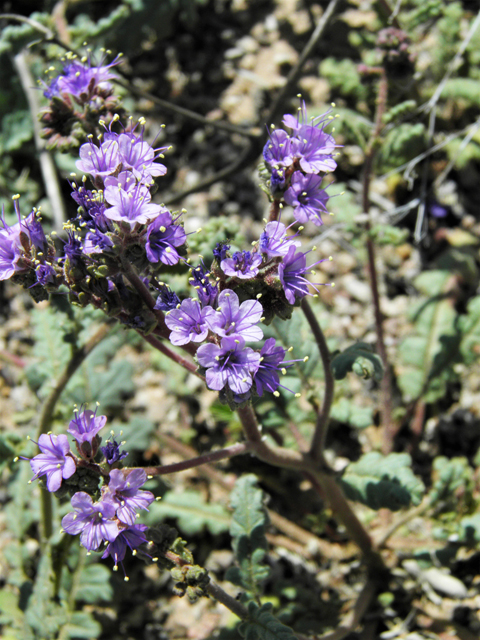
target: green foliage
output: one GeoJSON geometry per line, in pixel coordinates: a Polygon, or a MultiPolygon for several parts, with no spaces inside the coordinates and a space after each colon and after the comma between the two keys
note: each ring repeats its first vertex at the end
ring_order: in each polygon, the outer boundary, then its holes
{"type": "Polygon", "coordinates": [[[135,451],[145,451],[151,446],[156,427],[154,423],[143,417],[134,415],[128,423],[121,423],[115,422],[111,424],[111,430],[115,431],[117,442],[120,437],[125,443],[124,449],[130,452],[135,451]]]}
{"type": "Polygon", "coordinates": [[[113,589],[110,581],[111,577],[111,570],[105,566],[96,562],[85,565],[81,572],[76,589],[75,597],[76,601],[82,601],[93,604],[103,601],[110,601],[113,595],[113,589]]]}
{"type": "MultiPolygon", "coordinates": [[[[36,28],[27,23],[12,22],[0,32],[0,55],[7,53],[11,55],[15,55],[20,52],[23,48],[28,46],[29,44],[42,38],[44,36],[36,28]]],[[[29,17],[34,20],[43,25],[48,26],[51,19],[49,13],[42,13],[34,12],[29,17]]]]}
{"type": "Polygon", "coordinates": [[[5,115],[2,120],[0,143],[0,153],[7,153],[20,149],[23,144],[31,139],[33,135],[33,124],[29,110],[19,110],[5,115]]]}
{"type": "Polygon", "coordinates": [[[427,21],[441,16],[442,10],[443,0],[417,0],[416,3],[418,6],[405,15],[405,19],[406,25],[411,29],[415,28],[423,23],[427,21]]]}
{"type": "MultiPolygon", "coordinates": [[[[285,322],[277,318],[274,319],[271,325],[274,332],[272,335],[276,336],[287,349],[293,346],[292,353],[292,358],[309,358],[305,363],[297,363],[294,365],[296,370],[295,374],[307,378],[313,375],[315,369],[319,363],[319,355],[317,346],[315,342],[312,338],[312,334],[309,326],[303,314],[299,312],[293,314],[291,320],[285,322]]],[[[266,332],[270,335],[271,331],[266,332]]]]}
{"type": "Polygon", "coordinates": [[[460,539],[468,544],[472,544],[480,542],[480,513],[478,513],[473,515],[465,517],[461,520],[460,527],[460,539]]]}
{"type": "Polygon", "coordinates": [[[457,457],[450,459],[444,456],[437,456],[433,462],[433,466],[435,481],[430,494],[430,500],[433,505],[440,500],[447,501],[451,508],[458,509],[458,499],[456,492],[460,490],[463,494],[466,491],[471,492],[473,481],[473,470],[468,461],[465,457],[457,457]]]}
{"type": "Polygon", "coordinates": [[[331,418],[341,423],[350,425],[355,428],[362,429],[369,427],[373,424],[373,408],[371,407],[360,406],[354,399],[348,399],[344,397],[341,397],[332,404],[331,414],[331,418]]]}
{"type": "Polygon", "coordinates": [[[264,498],[263,493],[257,486],[257,478],[253,475],[247,475],[238,479],[231,495],[231,505],[234,510],[231,523],[230,532],[233,539],[232,544],[238,567],[230,568],[226,574],[226,579],[243,588],[248,599],[258,599],[261,594],[261,584],[269,576],[269,569],[264,560],[268,547],[265,535],[265,528],[268,522],[268,517],[263,502],[264,498]]]}
{"type": "Polygon", "coordinates": [[[364,99],[366,96],[366,87],[362,84],[360,75],[357,69],[357,64],[347,58],[341,60],[331,57],[323,59],[319,67],[319,75],[329,81],[333,93],[348,97],[352,97],[358,99],[364,99]]]}
{"type": "Polygon", "coordinates": [[[353,109],[341,108],[336,107],[335,110],[336,117],[335,122],[335,132],[345,138],[346,142],[356,144],[365,149],[372,132],[373,124],[366,118],[353,109]]]}
{"type": "Polygon", "coordinates": [[[459,100],[464,100],[471,106],[480,106],[480,88],[477,80],[464,77],[460,78],[450,78],[445,84],[442,89],[441,97],[447,99],[459,100]]]}
{"type": "Polygon", "coordinates": [[[206,504],[200,493],[193,491],[185,491],[181,493],[169,492],[158,502],[152,504],[146,518],[147,524],[153,524],[159,520],[167,518],[176,518],[179,527],[186,535],[192,535],[201,531],[206,527],[214,535],[227,531],[230,525],[230,516],[221,504],[206,504]]]}
{"type": "Polygon", "coordinates": [[[205,263],[209,264],[213,258],[213,250],[217,243],[227,241],[231,245],[236,243],[243,244],[243,239],[238,237],[239,231],[238,224],[234,218],[221,216],[213,218],[207,221],[202,227],[200,232],[189,236],[188,242],[190,251],[194,254],[202,255],[205,259],[205,263]]]}
{"type": "Polygon", "coordinates": [[[296,636],[291,629],[279,621],[272,613],[273,606],[270,602],[259,606],[254,602],[249,602],[248,606],[249,620],[239,625],[239,631],[242,637],[246,640],[295,640],[296,636]]]}
{"type": "Polygon", "coordinates": [[[380,358],[374,351],[373,346],[363,342],[359,342],[334,355],[331,364],[335,379],[340,380],[346,377],[347,373],[351,371],[355,373],[360,377],[364,379],[373,379],[377,381],[381,380],[383,373],[383,367],[380,358]]]}
{"type": "Polygon", "coordinates": [[[415,100],[407,100],[391,107],[384,115],[382,119],[384,124],[388,124],[404,118],[406,116],[413,112],[417,108],[417,104],[415,100]]]}
{"type": "Polygon", "coordinates": [[[408,162],[424,151],[426,147],[426,133],[425,126],[421,123],[412,124],[410,123],[403,123],[396,126],[386,135],[377,157],[378,164],[382,171],[398,167],[408,162]]]}
{"type": "Polygon", "coordinates": [[[398,246],[406,242],[409,235],[409,230],[386,224],[380,224],[372,227],[371,231],[371,235],[376,244],[379,245],[398,246]]]}
{"type": "Polygon", "coordinates": [[[467,365],[471,365],[478,360],[480,352],[480,296],[476,296],[469,301],[467,308],[467,315],[459,317],[458,327],[461,332],[460,351],[463,362],[467,365]]]}
{"type": "Polygon", "coordinates": [[[373,509],[387,508],[396,511],[411,504],[420,504],[424,490],[424,484],[412,473],[410,456],[404,453],[400,454],[395,453],[384,456],[378,452],[372,451],[362,456],[357,462],[349,464],[340,482],[348,498],[360,502],[373,509]]]}
{"type": "Polygon", "coordinates": [[[457,359],[460,338],[457,325],[457,315],[450,299],[443,293],[450,275],[450,271],[432,270],[420,274],[415,281],[415,286],[421,291],[431,296],[414,306],[412,313],[414,326],[413,332],[402,341],[398,351],[397,378],[398,384],[405,398],[412,400],[422,396],[426,402],[434,402],[445,395],[447,385],[455,376],[452,366],[457,359]]]}

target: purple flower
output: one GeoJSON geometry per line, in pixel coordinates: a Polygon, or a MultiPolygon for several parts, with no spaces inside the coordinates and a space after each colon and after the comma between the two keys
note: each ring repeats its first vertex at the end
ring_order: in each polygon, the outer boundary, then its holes
{"type": "Polygon", "coordinates": [[[176,308],[180,304],[180,300],[175,292],[170,289],[166,284],[160,283],[159,291],[159,295],[154,308],[159,310],[166,311],[172,310],[176,308]]]}
{"type": "Polygon", "coordinates": [[[44,286],[55,283],[56,276],[56,272],[53,266],[49,264],[41,264],[36,267],[35,271],[36,273],[37,283],[44,286]]]}
{"type": "Polygon", "coordinates": [[[167,265],[173,265],[179,262],[180,257],[175,248],[184,244],[186,239],[186,235],[182,226],[173,224],[172,215],[167,209],[163,209],[161,212],[148,227],[145,246],[148,260],[151,262],[161,262],[167,265]]]}
{"type": "Polygon", "coordinates": [[[87,232],[83,244],[83,251],[85,255],[89,255],[98,254],[102,253],[113,247],[113,242],[109,236],[97,229],[98,230],[87,232]]]}
{"type": "Polygon", "coordinates": [[[313,173],[333,171],[337,165],[332,156],[335,148],[335,141],[333,137],[317,127],[308,125],[305,125],[300,127],[296,133],[299,143],[295,150],[296,156],[299,158],[300,166],[305,173],[313,173]]]}
{"type": "Polygon", "coordinates": [[[243,338],[236,338],[224,337],[221,342],[221,346],[211,343],[203,345],[198,349],[196,356],[200,365],[206,369],[206,381],[209,389],[220,391],[227,385],[234,394],[243,394],[249,391],[253,383],[252,376],[258,370],[260,362],[260,354],[245,345],[243,338]]]}
{"type": "Polygon", "coordinates": [[[301,242],[287,236],[286,232],[286,228],[283,223],[276,221],[268,222],[261,236],[259,245],[261,253],[266,255],[268,260],[277,257],[285,256],[291,246],[300,246],[301,242]]]}
{"type": "Polygon", "coordinates": [[[80,160],[76,160],[76,167],[82,172],[90,175],[95,178],[97,177],[104,178],[114,173],[121,164],[118,148],[118,143],[114,140],[106,140],[98,148],[94,143],[90,142],[84,144],[79,148],[80,160]]]}
{"type": "Polygon", "coordinates": [[[117,521],[113,519],[115,516],[115,504],[111,501],[103,499],[98,502],[94,503],[91,496],[84,492],[78,492],[71,498],[71,503],[76,513],[69,513],[62,520],[62,526],[65,531],[72,535],[81,534],[80,539],[81,544],[89,551],[96,550],[100,546],[103,541],[113,542],[120,533],[118,526],[117,521]]]}
{"type": "Polygon", "coordinates": [[[54,492],[60,488],[63,479],[68,479],[76,472],[76,463],[70,452],[70,447],[67,436],[62,434],[57,436],[50,434],[42,434],[39,438],[38,445],[41,452],[29,461],[35,475],[33,479],[46,475],[47,477],[47,491],[54,492]]]}
{"type": "Polygon", "coordinates": [[[120,521],[131,526],[135,523],[137,516],[137,511],[144,509],[148,510],[148,506],[154,499],[154,495],[149,491],[143,491],[139,488],[144,485],[147,480],[146,472],[140,468],[135,468],[125,476],[122,471],[117,469],[110,472],[110,480],[108,486],[108,499],[112,501],[116,508],[116,514],[120,521]]]}
{"type": "Polygon", "coordinates": [[[78,187],[74,183],[71,195],[80,208],[79,213],[82,223],[86,224],[87,228],[94,229],[99,229],[104,232],[109,230],[109,223],[104,214],[106,207],[102,192],[93,192],[87,189],[83,186],[78,187]]]}
{"type": "Polygon", "coordinates": [[[5,280],[11,278],[16,271],[22,270],[22,267],[18,265],[18,261],[21,255],[22,251],[19,238],[19,234],[12,232],[13,227],[9,227],[2,216],[0,222],[3,226],[0,230],[0,280],[5,280]]]}
{"type": "Polygon", "coordinates": [[[107,65],[91,66],[90,62],[84,63],[77,60],[70,62],[65,65],[61,74],[52,80],[49,87],[44,91],[45,97],[50,98],[59,94],[69,94],[78,99],[91,98],[100,89],[104,91],[111,91],[112,87],[108,81],[116,77],[109,69],[119,63],[119,56],[107,65]]]}
{"type": "Polygon", "coordinates": [[[136,549],[142,544],[148,542],[143,532],[148,528],[147,525],[141,524],[136,524],[120,531],[120,532],[113,542],[109,542],[102,556],[103,559],[111,556],[115,564],[115,568],[122,562],[125,557],[127,548],[130,548],[132,551],[136,549]]]}
{"type": "Polygon", "coordinates": [[[325,190],[319,188],[323,179],[318,176],[311,174],[305,176],[299,170],[292,175],[291,185],[284,195],[286,203],[294,207],[294,216],[298,222],[305,223],[309,220],[318,226],[323,224],[320,213],[321,210],[327,213],[326,204],[329,197],[325,190]]]}
{"type": "Polygon", "coordinates": [[[282,284],[287,301],[291,304],[295,304],[296,298],[302,298],[308,294],[308,286],[309,282],[303,277],[307,270],[306,263],[306,256],[304,252],[295,253],[295,247],[290,247],[288,252],[283,261],[279,266],[278,271],[280,280],[282,284]]]}
{"type": "Polygon", "coordinates": [[[271,169],[277,169],[290,166],[294,162],[296,147],[298,143],[291,138],[286,131],[279,129],[273,131],[270,135],[269,139],[265,145],[263,151],[263,156],[266,163],[271,169]]]}
{"type": "Polygon", "coordinates": [[[227,258],[221,261],[220,267],[226,275],[236,277],[242,279],[247,279],[255,277],[257,275],[262,259],[261,255],[247,251],[240,251],[233,254],[231,258],[227,258]]]}
{"type": "Polygon", "coordinates": [[[107,186],[104,193],[105,200],[112,206],[105,210],[105,216],[111,220],[127,222],[132,226],[137,223],[144,224],[153,219],[163,211],[161,206],[150,202],[151,196],[147,187],[139,183],[133,190],[125,191],[122,187],[107,186]]]}
{"type": "Polygon", "coordinates": [[[63,248],[65,256],[71,261],[69,262],[75,263],[82,257],[83,253],[83,248],[81,240],[71,232],[67,232],[68,239],[63,248]]]}
{"type": "Polygon", "coordinates": [[[260,352],[260,364],[258,370],[254,376],[254,381],[256,385],[256,389],[259,396],[263,395],[264,389],[272,393],[279,387],[279,373],[282,369],[283,360],[285,356],[285,349],[275,344],[275,338],[268,338],[265,342],[260,352]]]}
{"type": "Polygon", "coordinates": [[[166,325],[171,331],[169,338],[173,345],[180,346],[192,342],[202,342],[208,336],[208,327],[206,320],[209,314],[214,310],[210,307],[202,308],[198,300],[189,298],[182,301],[180,307],[167,312],[165,320],[166,325]]]}
{"type": "Polygon", "coordinates": [[[152,183],[153,177],[166,175],[167,169],[164,164],[154,163],[161,153],[166,150],[167,147],[155,150],[143,139],[144,131],[142,126],[140,134],[137,137],[133,131],[120,134],[117,139],[119,155],[121,160],[123,169],[127,169],[132,172],[136,179],[145,183],[152,183]]]}
{"type": "Polygon", "coordinates": [[[203,264],[191,269],[191,276],[189,279],[190,284],[195,288],[202,307],[210,306],[214,306],[218,293],[217,285],[212,285],[209,280],[209,275],[206,271],[205,266],[203,264]]]}
{"type": "Polygon", "coordinates": [[[225,242],[221,242],[217,243],[213,251],[213,255],[217,260],[219,262],[226,258],[228,250],[230,249],[230,245],[229,245],[225,242]]]}
{"type": "Polygon", "coordinates": [[[97,416],[96,412],[86,409],[79,414],[76,409],[74,413],[75,417],[70,421],[68,431],[80,445],[85,442],[91,443],[98,433],[105,425],[107,421],[107,416],[97,416]]]}
{"type": "Polygon", "coordinates": [[[101,451],[105,458],[106,464],[112,465],[128,456],[128,452],[124,451],[120,451],[120,447],[123,443],[117,443],[115,439],[112,436],[112,441],[108,440],[105,446],[100,448],[101,451]]]}
{"type": "Polygon", "coordinates": [[[262,340],[263,332],[260,327],[255,326],[261,319],[263,308],[261,304],[255,300],[247,300],[240,305],[237,294],[233,290],[226,289],[220,293],[218,300],[218,309],[210,313],[206,318],[206,322],[211,331],[222,337],[232,337],[234,338],[241,337],[245,342],[262,340]]]}

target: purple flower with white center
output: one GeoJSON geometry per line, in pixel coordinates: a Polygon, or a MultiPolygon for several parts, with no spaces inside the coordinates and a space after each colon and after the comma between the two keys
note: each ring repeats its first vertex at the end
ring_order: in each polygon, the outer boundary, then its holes
{"type": "Polygon", "coordinates": [[[263,156],[266,163],[269,167],[277,170],[282,167],[287,167],[294,163],[296,147],[298,143],[291,138],[288,133],[281,129],[277,129],[270,133],[269,139],[265,145],[263,151],[263,156]]]}
{"type": "Polygon", "coordinates": [[[169,311],[174,309],[181,304],[180,300],[175,292],[166,285],[161,282],[159,289],[159,295],[156,302],[154,309],[165,311],[169,311]]]}
{"type": "Polygon", "coordinates": [[[164,264],[171,265],[178,263],[180,256],[175,248],[184,245],[186,240],[186,235],[182,226],[174,224],[171,213],[167,209],[163,209],[153,222],[149,224],[147,232],[145,248],[148,260],[155,263],[160,261],[164,264]]]}
{"type": "Polygon", "coordinates": [[[299,142],[296,146],[295,150],[295,154],[299,159],[300,166],[305,173],[313,173],[333,171],[337,165],[332,156],[335,149],[335,141],[333,137],[322,130],[314,126],[305,125],[300,127],[296,133],[299,142]]]}
{"type": "Polygon", "coordinates": [[[307,270],[306,263],[306,254],[302,252],[295,253],[295,247],[291,247],[278,269],[279,277],[282,284],[287,301],[291,304],[295,304],[296,298],[302,298],[308,294],[308,288],[309,282],[303,277],[307,270]]]}
{"type": "Polygon", "coordinates": [[[260,354],[249,347],[245,347],[245,341],[241,338],[224,337],[221,341],[221,346],[210,343],[201,346],[198,350],[196,356],[200,365],[206,369],[206,379],[207,385],[210,389],[220,391],[227,385],[234,394],[243,394],[249,391],[253,383],[252,377],[258,370],[260,362],[260,354]]]}
{"type": "Polygon", "coordinates": [[[209,280],[209,276],[202,261],[202,264],[196,267],[191,269],[191,275],[189,279],[189,282],[196,291],[201,305],[204,307],[211,306],[213,307],[217,298],[218,292],[218,288],[216,284],[212,285],[209,280]]]}
{"type": "Polygon", "coordinates": [[[275,338],[268,338],[265,342],[260,352],[260,364],[258,370],[254,376],[254,381],[256,385],[257,395],[262,396],[265,390],[274,393],[279,385],[279,372],[282,370],[283,360],[285,356],[285,349],[275,344],[275,338]]]}
{"type": "Polygon", "coordinates": [[[208,326],[206,320],[209,314],[214,310],[210,307],[202,308],[198,300],[189,298],[182,301],[180,307],[167,312],[165,319],[165,323],[171,331],[169,338],[172,344],[177,346],[181,346],[191,342],[200,342],[204,341],[208,334],[208,326]]]}
{"type": "Polygon", "coordinates": [[[154,162],[167,147],[154,150],[143,138],[144,132],[144,127],[142,127],[140,135],[137,137],[133,131],[120,134],[117,139],[118,143],[118,148],[123,168],[130,170],[139,181],[151,183],[154,177],[166,175],[167,170],[166,165],[154,162]]]}
{"type": "Polygon", "coordinates": [[[263,308],[261,304],[255,300],[247,300],[240,305],[237,294],[233,290],[226,289],[220,293],[218,300],[218,309],[210,313],[206,318],[206,322],[211,331],[222,337],[231,337],[235,338],[240,337],[246,342],[251,341],[257,341],[263,339],[263,332],[261,328],[256,326],[261,319],[263,308]]]}
{"type": "Polygon", "coordinates": [[[61,74],[52,80],[49,87],[44,91],[45,97],[50,98],[60,93],[65,94],[69,94],[80,100],[86,94],[91,97],[99,89],[106,91],[111,91],[112,87],[108,81],[117,77],[110,70],[111,67],[116,65],[120,61],[118,56],[110,64],[106,65],[93,66],[89,63],[84,63],[77,60],[65,65],[61,74]]]}
{"type": "Polygon", "coordinates": [[[229,245],[225,242],[221,242],[217,243],[213,251],[213,255],[217,260],[219,262],[226,258],[228,250],[230,249],[230,245],[229,245]]]}
{"type": "Polygon", "coordinates": [[[285,256],[291,246],[300,246],[301,242],[297,240],[294,240],[294,237],[287,237],[286,228],[284,224],[278,221],[273,221],[266,224],[264,232],[261,235],[259,244],[260,252],[266,256],[268,260],[277,257],[285,256]]]}
{"type": "Polygon", "coordinates": [[[144,224],[153,219],[163,211],[161,206],[150,202],[151,198],[150,192],[146,186],[139,184],[131,191],[126,191],[120,187],[109,186],[105,188],[104,196],[106,201],[112,206],[105,210],[105,215],[108,219],[120,222],[126,222],[132,226],[137,223],[144,224]]]}
{"type": "Polygon", "coordinates": [[[112,501],[116,508],[116,514],[119,520],[125,524],[132,525],[136,522],[137,512],[142,509],[148,510],[148,506],[154,501],[154,495],[149,491],[140,490],[147,480],[146,472],[140,468],[135,468],[126,475],[121,470],[115,469],[110,472],[110,480],[108,486],[108,499],[112,501]]]}
{"type": "Polygon", "coordinates": [[[240,251],[233,254],[231,258],[227,258],[221,261],[220,267],[226,275],[243,279],[249,279],[255,277],[257,274],[262,261],[262,256],[256,253],[245,251],[240,251]]]}
{"type": "Polygon", "coordinates": [[[121,460],[127,457],[128,452],[124,451],[120,451],[120,446],[122,446],[122,443],[117,443],[115,439],[112,436],[112,440],[108,440],[105,446],[100,448],[101,451],[105,458],[106,464],[112,465],[121,460]]]}
{"type": "Polygon", "coordinates": [[[148,541],[143,532],[148,529],[147,525],[141,524],[135,524],[124,529],[123,528],[113,542],[109,542],[102,556],[102,560],[110,556],[113,560],[115,564],[115,569],[117,568],[119,563],[121,563],[125,557],[127,548],[133,551],[148,541]]]}
{"type": "Polygon", "coordinates": [[[97,550],[103,541],[113,542],[120,533],[117,522],[114,518],[116,509],[115,505],[111,500],[103,499],[94,503],[91,496],[84,492],[76,492],[70,501],[75,511],[66,515],[62,520],[63,530],[71,535],[76,535],[80,533],[80,543],[89,551],[97,550]]]}
{"type": "Polygon", "coordinates": [[[76,472],[76,464],[71,452],[67,436],[62,434],[57,436],[50,434],[42,434],[39,438],[38,445],[41,452],[29,461],[35,475],[33,479],[46,475],[47,477],[47,491],[54,492],[60,488],[63,479],[68,479],[76,472]]]}
{"type": "Polygon", "coordinates": [[[90,175],[94,178],[98,177],[102,179],[114,173],[121,164],[118,148],[118,143],[114,139],[104,141],[99,147],[91,142],[86,143],[81,146],[79,151],[80,159],[76,161],[76,166],[78,170],[90,175]]]}
{"type": "Polygon", "coordinates": [[[312,174],[304,175],[298,171],[292,174],[291,185],[284,194],[285,202],[294,208],[294,216],[298,222],[303,223],[310,221],[319,226],[323,224],[320,213],[320,211],[327,212],[326,205],[329,197],[325,190],[321,189],[322,178],[312,174]]]}

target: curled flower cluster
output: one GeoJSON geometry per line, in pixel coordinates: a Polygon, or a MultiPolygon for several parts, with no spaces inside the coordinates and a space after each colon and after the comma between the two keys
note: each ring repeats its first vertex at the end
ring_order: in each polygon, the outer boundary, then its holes
{"type": "Polygon", "coordinates": [[[98,119],[102,117],[110,120],[116,112],[124,114],[120,102],[115,95],[111,81],[117,77],[112,68],[118,64],[121,56],[117,56],[113,61],[107,64],[93,64],[90,55],[79,58],[76,54],[69,52],[62,58],[63,66],[62,71],[47,82],[41,81],[44,95],[51,103],[41,113],[41,121],[43,125],[42,136],[47,139],[48,146],[68,150],[83,143],[89,134],[95,135],[98,125],[98,119]]]}
{"type": "Polygon", "coordinates": [[[319,227],[323,223],[320,214],[328,212],[326,207],[329,197],[325,190],[321,188],[324,173],[333,171],[337,166],[334,159],[335,139],[324,131],[331,118],[328,113],[314,119],[308,125],[305,103],[301,104],[297,117],[288,114],[283,117],[283,125],[292,131],[289,133],[283,129],[273,129],[263,151],[268,187],[272,197],[291,206],[296,220],[301,223],[312,222],[319,227]]]}
{"type": "Polygon", "coordinates": [[[147,480],[146,472],[142,468],[120,469],[118,464],[127,454],[113,438],[100,448],[101,439],[98,434],[105,426],[107,418],[85,408],[82,412],[76,412],[67,430],[74,438],[78,456],[72,452],[66,435],[41,434],[38,443],[40,453],[29,461],[36,478],[45,478],[46,488],[60,496],[70,492],[73,512],[67,514],[62,521],[63,530],[72,535],[80,535],[80,542],[89,552],[104,547],[103,557],[112,556],[116,568],[123,560],[128,548],[134,551],[143,544],[148,542],[145,533],[147,526],[136,522],[140,510],[147,510],[154,498],[153,493],[141,489],[147,480]],[[100,489],[98,487],[100,480],[104,482],[100,489]]]}

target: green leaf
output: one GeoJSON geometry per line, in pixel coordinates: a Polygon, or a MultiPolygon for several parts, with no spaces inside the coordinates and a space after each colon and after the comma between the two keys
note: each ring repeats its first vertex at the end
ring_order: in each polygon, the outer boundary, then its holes
{"type": "Polygon", "coordinates": [[[437,456],[433,463],[433,468],[435,481],[430,494],[430,500],[432,504],[440,500],[445,500],[449,497],[455,505],[458,505],[458,498],[456,495],[457,490],[461,488],[463,493],[467,492],[469,487],[472,485],[474,472],[469,463],[467,458],[463,457],[448,458],[444,456],[437,456]]]}
{"type": "MultiPolygon", "coordinates": [[[[306,363],[300,362],[295,365],[302,377],[310,377],[319,362],[319,354],[317,346],[315,342],[312,338],[311,330],[303,314],[299,312],[293,314],[291,320],[286,322],[276,318],[272,321],[271,325],[277,337],[286,348],[293,347],[292,354],[293,358],[308,358],[306,363]]],[[[314,310],[318,310],[317,306],[314,310]]]]}
{"type": "Polygon", "coordinates": [[[400,166],[409,161],[424,151],[426,146],[426,133],[425,126],[421,123],[403,123],[394,127],[386,136],[378,155],[378,161],[383,171],[400,166]]]}
{"type": "Polygon", "coordinates": [[[331,364],[335,379],[340,380],[346,377],[347,373],[352,371],[364,379],[368,379],[372,378],[379,382],[383,375],[383,367],[380,358],[374,351],[372,346],[363,342],[358,342],[333,357],[331,364]]]}
{"type": "Polygon", "coordinates": [[[400,454],[396,453],[384,456],[378,452],[369,452],[354,463],[349,464],[340,482],[348,498],[362,503],[373,509],[388,508],[394,512],[413,503],[415,505],[420,503],[424,490],[424,484],[412,473],[410,456],[404,453],[400,454]]]}
{"type": "Polygon", "coordinates": [[[460,336],[457,324],[457,314],[450,299],[442,293],[450,275],[448,271],[426,271],[414,281],[416,286],[420,291],[428,292],[430,297],[414,306],[413,311],[414,328],[412,334],[406,337],[399,346],[398,355],[399,357],[396,368],[398,384],[406,400],[414,400],[423,395],[425,402],[434,402],[445,395],[448,383],[456,377],[453,367],[458,358],[460,336]]]}
{"type": "Polygon", "coordinates": [[[245,640],[297,640],[293,630],[280,622],[272,613],[273,606],[270,602],[265,604],[260,607],[254,602],[248,603],[249,620],[240,624],[238,629],[240,633],[245,640]]]}
{"type": "Polygon", "coordinates": [[[459,317],[459,327],[462,334],[460,344],[460,350],[463,360],[466,365],[471,365],[478,360],[480,353],[480,296],[476,296],[469,301],[467,308],[467,315],[459,317]]]}
{"type": "Polygon", "coordinates": [[[90,612],[84,611],[76,611],[71,615],[70,620],[65,626],[63,630],[67,637],[72,639],[83,639],[88,640],[99,637],[102,631],[101,624],[95,620],[90,612]]]}
{"type": "Polygon", "coordinates": [[[474,106],[480,106],[480,87],[478,81],[479,80],[462,77],[455,78],[451,78],[444,84],[441,95],[442,98],[449,98],[457,100],[463,100],[474,106]]]}
{"type": "Polygon", "coordinates": [[[230,525],[230,516],[221,504],[205,504],[203,497],[199,493],[192,491],[185,491],[181,493],[169,492],[158,502],[152,504],[146,518],[147,524],[153,524],[157,521],[167,518],[177,518],[179,528],[188,536],[199,532],[205,527],[214,535],[228,530],[230,525]]]}
{"type": "Polygon", "coordinates": [[[78,585],[75,596],[77,601],[84,601],[93,604],[100,601],[109,601],[113,595],[113,589],[110,582],[111,572],[106,566],[97,563],[93,563],[85,566],[80,575],[78,585]]]}
{"type": "Polygon", "coordinates": [[[239,478],[236,483],[231,495],[231,507],[234,509],[230,529],[230,533],[233,539],[232,544],[236,560],[239,566],[228,570],[226,574],[226,579],[244,588],[249,598],[257,598],[261,595],[260,590],[260,584],[269,576],[269,567],[263,563],[268,546],[265,534],[265,527],[268,522],[268,517],[263,503],[264,499],[263,493],[257,486],[257,478],[251,474],[239,478]]]}
{"type": "Polygon", "coordinates": [[[470,544],[476,543],[480,542],[480,514],[478,513],[471,516],[464,517],[460,522],[461,534],[461,540],[470,544]]]}
{"type": "Polygon", "coordinates": [[[362,429],[366,428],[373,424],[373,407],[361,406],[355,401],[343,397],[333,403],[331,411],[331,418],[341,423],[348,424],[355,428],[362,429]]]}
{"type": "Polygon", "coordinates": [[[133,416],[131,420],[127,423],[123,423],[115,422],[111,424],[111,428],[119,439],[121,431],[121,440],[126,442],[124,447],[126,451],[144,451],[151,447],[153,436],[156,430],[156,425],[152,422],[140,416],[133,416]]]}

